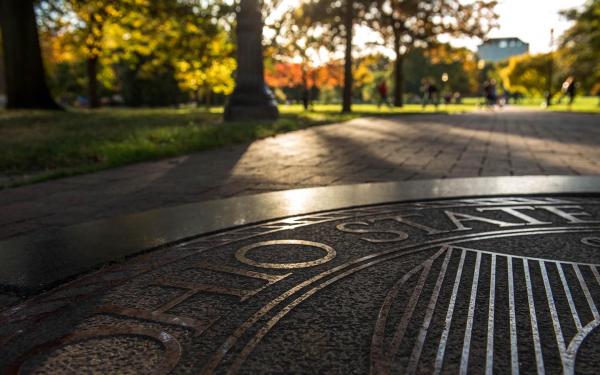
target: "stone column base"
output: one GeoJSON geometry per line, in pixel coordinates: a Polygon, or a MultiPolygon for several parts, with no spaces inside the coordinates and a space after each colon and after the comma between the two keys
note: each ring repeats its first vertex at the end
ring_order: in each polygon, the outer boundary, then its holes
{"type": "Polygon", "coordinates": [[[255,105],[246,105],[233,103],[227,105],[225,108],[224,117],[225,121],[233,121],[256,120],[277,120],[279,113],[277,107],[273,104],[265,104],[257,106],[255,105]]]}
{"type": "Polygon", "coordinates": [[[225,107],[224,117],[225,121],[263,120],[273,120],[277,119],[279,114],[276,102],[272,93],[267,86],[259,87],[236,88],[225,107]]]}

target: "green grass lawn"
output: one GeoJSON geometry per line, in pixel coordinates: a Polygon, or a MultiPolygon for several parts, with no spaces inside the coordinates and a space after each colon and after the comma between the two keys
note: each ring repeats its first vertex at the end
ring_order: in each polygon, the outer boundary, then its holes
{"type": "MultiPolygon", "coordinates": [[[[563,99],[562,103],[558,103],[558,97],[554,99],[552,107],[545,108],[545,102],[544,98],[525,98],[521,100],[517,106],[548,111],[569,112],[596,113],[600,113],[600,100],[596,97],[584,97],[580,96],[575,98],[575,100],[570,109],[567,104],[567,98],[563,99]]],[[[480,98],[465,98],[463,103],[471,105],[480,105],[484,99],[480,98]]]]}
{"type": "Polygon", "coordinates": [[[474,105],[439,106],[437,110],[431,105],[424,110],[418,105],[408,105],[402,108],[377,107],[376,105],[353,105],[353,114],[340,114],[340,105],[316,105],[313,110],[305,112],[300,105],[280,106],[281,117],[276,121],[222,123],[222,108],[200,109],[128,109],[70,110],[63,112],[39,111],[0,111],[0,186],[5,187],[18,185],[125,165],[138,162],[175,156],[241,142],[245,142],[311,126],[345,121],[362,116],[385,116],[429,112],[456,113],[475,109],[474,105]]]}
{"type": "Polygon", "coordinates": [[[600,113],[600,100],[596,97],[582,97],[580,96],[575,98],[573,105],[569,108],[567,104],[568,98],[563,98],[562,103],[558,103],[558,97],[553,101],[553,105],[547,108],[544,107],[545,100],[542,98],[530,98],[524,99],[520,105],[535,108],[541,108],[547,111],[555,111],[566,112],[570,111],[575,112],[600,113]]]}

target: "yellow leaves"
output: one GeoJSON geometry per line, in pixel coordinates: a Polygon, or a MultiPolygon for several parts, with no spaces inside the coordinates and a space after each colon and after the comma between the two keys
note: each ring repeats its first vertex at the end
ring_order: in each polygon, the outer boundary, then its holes
{"type": "Polygon", "coordinates": [[[506,66],[499,72],[505,86],[511,90],[516,90],[528,92],[529,94],[540,95],[544,93],[547,87],[547,69],[549,65],[551,54],[538,54],[534,55],[524,55],[511,58],[506,66]]]}
{"type": "Polygon", "coordinates": [[[182,72],[183,73],[185,73],[189,71],[191,67],[191,64],[186,61],[180,61],[176,62],[176,68],[182,72]]]}
{"type": "MultiPolygon", "coordinates": [[[[71,61],[82,64],[86,58],[94,57],[99,59],[99,74],[106,87],[118,87],[118,77],[115,69],[127,66],[135,70],[138,78],[147,77],[173,69],[177,80],[183,90],[205,90],[208,86],[212,92],[231,93],[234,84],[233,76],[236,66],[235,60],[231,57],[235,48],[231,40],[231,35],[220,25],[198,16],[192,12],[187,15],[177,11],[170,12],[171,7],[166,3],[150,0],[63,0],[68,10],[60,36],[47,47],[48,52],[44,52],[52,61],[48,66],[53,66],[62,61],[71,61]]],[[[189,2],[176,0],[171,4],[180,11],[189,2]]],[[[209,6],[209,1],[201,0],[195,6],[209,6]]]]}
{"type": "Polygon", "coordinates": [[[227,94],[231,93],[234,87],[233,73],[236,68],[236,64],[235,59],[231,58],[222,57],[208,60],[203,65],[199,60],[191,61],[178,61],[175,63],[176,73],[176,77],[182,90],[195,92],[203,88],[210,87],[211,92],[227,94]]]}
{"type": "Polygon", "coordinates": [[[98,73],[98,79],[102,84],[105,88],[111,89],[115,87],[117,83],[117,79],[115,71],[109,66],[111,65],[107,63],[103,63],[101,60],[101,64],[99,64],[100,69],[98,73]]]}
{"type": "Polygon", "coordinates": [[[226,58],[219,64],[213,64],[207,71],[207,84],[212,87],[213,91],[217,93],[230,94],[233,90],[234,86],[233,73],[236,68],[236,61],[232,58],[226,58]]]}
{"type": "Polygon", "coordinates": [[[132,25],[134,29],[139,29],[144,23],[145,22],[144,19],[140,18],[136,18],[138,19],[133,20],[132,25]]]}
{"type": "Polygon", "coordinates": [[[41,33],[40,35],[42,51],[44,55],[44,60],[50,63],[48,65],[51,69],[53,65],[64,63],[69,63],[77,60],[81,57],[77,54],[77,50],[70,45],[67,40],[71,36],[64,34],[55,35],[50,33],[41,33]]]}
{"type": "Polygon", "coordinates": [[[364,62],[362,62],[355,68],[353,74],[354,80],[356,85],[360,86],[374,82],[375,78],[368,64],[364,62]]]}
{"type": "Polygon", "coordinates": [[[105,8],[105,11],[109,17],[117,17],[121,14],[120,13],[112,4],[108,4],[105,8]]]}
{"type": "Polygon", "coordinates": [[[96,39],[101,39],[102,37],[102,28],[100,27],[93,27],[91,30],[91,36],[92,36],[96,39]]]}
{"type": "Polygon", "coordinates": [[[194,24],[190,22],[187,22],[185,25],[186,31],[189,33],[197,33],[200,31],[198,27],[194,24]]]}
{"type": "Polygon", "coordinates": [[[139,6],[144,7],[149,6],[151,2],[150,0],[127,0],[128,2],[129,3],[135,6],[139,6]]]}
{"type": "Polygon", "coordinates": [[[88,46],[90,46],[94,44],[94,37],[91,35],[87,35],[85,38],[85,44],[88,46]]]}

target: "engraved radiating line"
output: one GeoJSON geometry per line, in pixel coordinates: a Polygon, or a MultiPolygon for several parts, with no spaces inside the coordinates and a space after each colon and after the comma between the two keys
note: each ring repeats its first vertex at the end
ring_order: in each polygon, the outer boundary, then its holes
{"type": "Polygon", "coordinates": [[[431,319],[436,306],[437,301],[448,266],[452,252],[452,247],[447,252],[445,257],[432,293],[421,327],[419,331],[419,335],[411,353],[407,373],[415,373],[423,347],[431,319]]]}
{"type": "Polygon", "coordinates": [[[595,277],[598,284],[600,284],[600,274],[599,274],[596,266],[592,265],[590,265],[590,267],[595,277]]]}
{"type": "Polygon", "coordinates": [[[459,243],[477,239],[482,239],[519,236],[527,234],[550,233],[562,233],[567,230],[594,231],[600,228],[590,228],[586,227],[580,228],[559,227],[557,228],[538,229],[534,231],[530,229],[507,230],[500,234],[496,231],[477,234],[456,236],[433,241],[427,245],[423,246],[410,245],[375,253],[335,267],[313,277],[299,284],[277,297],[258,311],[241,325],[226,339],[218,350],[214,352],[211,358],[202,370],[200,374],[209,374],[217,367],[223,358],[247,329],[281,302],[301,289],[325,277],[350,267],[355,266],[334,277],[305,292],[287,305],[268,321],[263,328],[259,330],[247,344],[229,369],[228,373],[236,373],[245,359],[274,325],[294,307],[311,296],[319,290],[344,277],[381,262],[427,250],[438,245],[447,245],[448,241],[459,243]]]}
{"type": "MultiPolygon", "coordinates": [[[[589,333],[590,333],[600,325],[600,316],[597,309],[588,287],[578,265],[574,263],[573,267],[592,313],[594,317],[594,320],[590,322],[580,330],[576,334],[571,340],[567,347],[565,357],[563,361],[563,368],[565,374],[569,375],[574,373],[575,359],[579,348],[589,333]]],[[[600,278],[595,266],[590,266],[590,267],[596,279],[600,284],[600,278]]]]}
{"type": "MultiPolygon", "coordinates": [[[[591,263],[575,262],[560,260],[554,260],[546,258],[530,257],[525,257],[531,261],[540,261],[559,262],[564,265],[572,265],[576,264],[582,266],[598,266],[597,264],[591,263]]],[[[480,250],[469,250],[472,251],[477,251],[487,255],[498,254],[505,256],[509,256],[507,255],[490,251],[480,250]]],[[[545,234],[543,233],[527,233],[534,235],[541,234],[545,234]]],[[[510,234],[505,237],[510,237],[513,235],[510,234]]],[[[517,257],[518,258],[523,258],[521,257],[513,256],[513,258],[517,257]]],[[[459,246],[455,246],[455,248],[460,248],[459,246]]],[[[449,242],[450,244],[454,242],[449,242]]],[[[487,239],[491,237],[487,237],[487,239]]]]}
{"type": "Polygon", "coordinates": [[[508,284],[509,292],[509,309],[510,331],[511,355],[511,367],[513,375],[519,373],[518,357],[517,344],[516,320],[515,308],[514,289],[513,269],[512,264],[512,259],[509,255],[507,258],[508,284]]]}
{"type": "Polygon", "coordinates": [[[213,371],[241,336],[256,322],[284,300],[305,287],[312,284],[325,277],[355,265],[341,274],[310,289],[285,306],[282,310],[269,320],[252,338],[244,347],[228,371],[228,373],[234,373],[238,371],[242,363],[274,325],[296,306],[310,297],[319,290],[337,281],[364,269],[382,262],[428,250],[437,245],[461,243],[476,240],[481,240],[499,238],[508,238],[518,236],[554,233],[594,232],[600,229],[600,226],[581,226],[577,227],[559,227],[515,229],[480,233],[450,237],[432,241],[425,245],[418,246],[414,245],[401,246],[362,257],[323,272],[297,285],[274,299],[249,318],[231,334],[213,354],[201,371],[201,374],[207,374],[213,371]]]}
{"type": "Polygon", "coordinates": [[[407,373],[414,373],[416,370],[427,332],[435,309],[441,286],[445,276],[451,253],[452,252],[448,251],[441,267],[440,272],[427,308],[425,317],[423,322],[416,342],[411,355],[407,371],[407,373]]]}
{"type": "Polygon", "coordinates": [[[394,336],[388,352],[387,359],[392,360],[395,353],[397,352],[405,333],[409,322],[413,314],[419,298],[423,289],[424,284],[431,269],[433,263],[433,259],[426,261],[417,284],[411,296],[407,310],[403,315],[401,322],[399,324],[394,336]]]}
{"type": "Polygon", "coordinates": [[[581,273],[580,269],[578,265],[574,265],[573,267],[575,271],[575,272],[585,296],[591,311],[593,315],[596,320],[600,319],[600,316],[597,309],[586,282],[581,273]]]}
{"type": "Polygon", "coordinates": [[[461,257],[459,262],[452,292],[445,320],[445,326],[441,336],[437,354],[435,364],[434,374],[439,374],[442,368],[443,364],[443,359],[448,336],[450,328],[459,286],[462,275],[463,267],[466,255],[466,251],[462,249],[461,257]]]}
{"type": "Polygon", "coordinates": [[[371,373],[384,373],[389,372],[388,358],[393,358],[398,346],[394,342],[390,345],[396,348],[384,353],[383,348],[383,338],[385,334],[385,328],[390,309],[402,286],[418,272],[423,269],[420,277],[413,291],[409,305],[403,315],[403,321],[408,317],[407,322],[398,324],[394,338],[399,344],[404,334],[404,331],[412,315],[412,311],[416,305],[425,281],[434,260],[447,250],[447,246],[443,246],[425,262],[414,268],[405,274],[394,286],[387,294],[383,304],[380,309],[378,318],[374,330],[371,346],[371,373]],[[427,269],[425,273],[425,266],[427,269]]]}
{"type": "Polygon", "coordinates": [[[494,345],[494,323],[495,301],[495,285],[496,263],[496,255],[492,254],[491,258],[490,275],[490,289],[489,293],[488,316],[487,336],[486,371],[486,375],[491,375],[493,372],[493,361],[494,355],[493,351],[494,345]]]}
{"type": "Polygon", "coordinates": [[[477,291],[479,279],[479,275],[481,259],[481,253],[477,251],[476,261],[472,283],[471,289],[471,293],[467,318],[464,337],[462,354],[461,358],[460,369],[460,374],[467,374],[469,356],[471,336],[475,310],[475,306],[477,295],[477,291]]]}
{"type": "Polygon", "coordinates": [[[542,275],[545,290],[548,304],[550,311],[558,347],[560,355],[562,361],[565,356],[565,344],[556,308],[545,265],[545,262],[539,260],[539,263],[542,275]]]}
{"type": "Polygon", "coordinates": [[[538,374],[543,374],[545,370],[544,369],[543,357],[541,347],[535,304],[533,297],[533,292],[530,275],[529,262],[527,258],[523,258],[523,264],[525,277],[526,281],[526,285],[530,319],[532,331],[533,341],[534,346],[537,369],[538,374]]]}
{"type": "Polygon", "coordinates": [[[559,275],[568,303],[577,331],[581,331],[582,325],[577,311],[573,301],[571,292],[566,279],[564,273],[562,266],[559,262],[555,262],[559,275]]]}

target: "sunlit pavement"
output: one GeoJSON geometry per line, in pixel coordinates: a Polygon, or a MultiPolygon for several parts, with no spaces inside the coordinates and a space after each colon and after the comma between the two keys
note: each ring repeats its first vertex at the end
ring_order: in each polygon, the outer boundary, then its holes
{"type": "Polygon", "coordinates": [[[347,123],[318,127],[285,134],[246,144],[155,162],[143,163],[116,169],[0,191],[0,238],[8,238],[46,228],[58,227],[155,208],[213,199],[295,188],[355,183],[462,177],[526,175],[600,175],[600,116],[596,115],[505,110],[456,115],[416,115],[387,119],[362,118],[347,123]]]}

